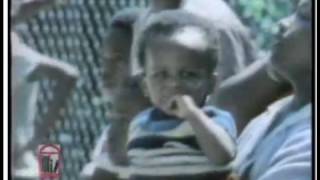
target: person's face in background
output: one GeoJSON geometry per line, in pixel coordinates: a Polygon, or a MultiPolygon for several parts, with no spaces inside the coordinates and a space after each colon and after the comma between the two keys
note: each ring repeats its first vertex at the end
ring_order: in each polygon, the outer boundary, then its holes
{"type": "Polygon", "coordinates": [[[106,39],[101,53],[103,60],[103,84],[104,88],[110,91],[113,91],[123,87],[127,86],[130,81],[130,76],[128,72],[129,70],[129,57],[131,42],[131,35],[125,31],[120,29],[114,29],[116,30],[111,30],[106,39]]]}
{"type": "Polygon", "coordinates": [[[170,115],[170,100],[177,95],[190,95],[198,106],[203,106],[206,98],[213,88],[214,84],[214,79],[212,73],[212,69],[208,64],[209,59],[210,61],[209,53],[207,53],[191,50],[171,42],[168,40],[161,40],[159,41],[155,40],[154,42],[150,43],[145,50],[146,58],[144,68],[145,68],[144,83],[145,92],[149,97],[155,107],[170,115]]]}
{"type": "Polygon", "coordinates": [[[271,64],[274,69],[285,78],[289,80],[293,80],[311,74],[312,63],[311,52],[311,27],[310,22],[306,21],[295,15],[281,20],[279,24],[280,28],[279,34],[277,36],[277,40],[278,42],[274,45],[271,60],[271,64]]]}
{"type": "Polygon", "coordinates": [[[106,101],[106,105],[109,110],[109,117],[118,116],[118,115],[127,116],[131,116],[135,114],[144,108],[147,101],[143,96],[142,92],[139,87],[136,81],[131,78],[129,70],[130,65],[129,60],[130,54],[130,50],[132,38],[130,34],[125,30],[119,29],[115,29],[110,31],[105,40],[105,43],[102,50],[103,66],[103,73],[102,77],[103,85],[103,94],[106,101]]]}

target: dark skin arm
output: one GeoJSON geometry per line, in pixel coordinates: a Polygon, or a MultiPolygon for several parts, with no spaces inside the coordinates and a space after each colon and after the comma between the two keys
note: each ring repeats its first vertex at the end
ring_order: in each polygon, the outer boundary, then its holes
{"type": "Polygon", "coordinates": [[[108,144],[107,146],[110,157],[113,162],[118,165],[128,165],[127,153],[127,149],[126,147],[127,143],[127,139],[130,122],[134,117],[138,113],[144,109],[150,106],[149,100],[143,96],[141,90],[137,87],[128,86],[126,87],[122,87],[116,90],[121,93],[112,95],[114,98],[111,103],[113,108],[109,110],[109,115],[106,116],[110,121],[110,128],[107,134],[108,144]]]}
{"type": "Polygon", "coordinates": [[[210,160],[216,165],[220,165],[222,166],[226,165],[234,158],[236,149],[234,142],[227,132],[219,125],[210,119],[201,109],[197,107],[195,103],[191,97],[187,95],[180,95],[173,98],[171,102],[175,104],[171,109],[173,114],[189,122],[193,129],[196,135],[197,140],[201,148],[208,158],[210,160]]]}
{"type": "MultiPolygon", "coordinates": [[[[106,139],[103,143],[103,149],[101,153],[105,153],[107,152],[109,157],[113,164],[122,166],[126,166],[129,165],[128,159],[127,156],[127,151],[126,147],[129,122],[129,121],[126,117],[125,119],[119,118],[113,118],[110,123],[109,130],[106,134],[106,139]]],[[[97,167],[96,166],[94,170],[91,174],[82,175],[82,179],[87,180],[120,180],[117,173],[115,173],[108,171],[108,170],[97,167]]],[[[90,162],[95,164],[95,161],[90,162]]]]}
{"type": "MultiPolygon", "coordinates": [[[[108,156],[114,165],[123,166],[127,166],[129,162],[127,155],[127,143],[128,133],[130,122],[137,113],[150,106],[149,100],[143,96],[142,91],[136,83],[137,79],[130,79],[128,76],[127,78],[123,78],[129,81],[124,85],[113,87],[107,87],[108,91],[115,92],[117,93],[105,94],[105,96],[113,96],[104,103],[108,104],[108,110],[106,113],[106,117],[109,122],[109,127],[108,132],[104,134],[105,138],[102,150],[99,154],[108,153],[108,156]]],[[[92,174],[88,175],[88,179],[92,180],[109,179],[118,179],[116,174],[111,173],[104,169],[96,169],[92,174]]],[[[91,162],[95,163],[95,159],[91,162]]]]}
{"type": "Polygon", "coordinates": [[[127,165],[129,164],[127,155],[127,151],[126,147],[127,143],[127,138],[129,126],[129,121],[130,123],[129,117],[122,117],[121,119],[113,120],[110,124],[110,129],[108,133],[107,141],[108,145],[107,144],[108,150],[109,155],[110,153],[110,157],[113,162],[118,165],[127,165]]]}
{"type": "Polygon", "coordinates": [[[210,99],[209,104],[213,104],[232,113],[232,114],[236,120],[238,131],[240,133],[250,120],[265,110],[268,105],[277,99],[285,95],[290,92],[290,86],[282,81],[278,82],[270,78],[270,77],[267,71],[267,59],[263,60],[259,60],[247,67],[247,69],[243,71],[238,74],[233,76],[222,82],[219,88],[215,91],[215,95],[210,99]]]}

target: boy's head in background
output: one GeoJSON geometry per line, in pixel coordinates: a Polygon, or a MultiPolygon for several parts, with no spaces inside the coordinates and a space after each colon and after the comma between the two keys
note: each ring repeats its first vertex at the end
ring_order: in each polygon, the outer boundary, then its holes
{"type": "Polygon", "coordinates": [[[219,42],[217,33],[210,22],[182,10],[168,10],[159,13],[152,16],[143,30],[143,36],[139,45],[139,62],[141,67],[143,67],[143,88],[145,93],[150,99],[154,106],[164,112],[170,115],[171,104],[170,100],[178,95],[187,95],[191,96],[195,103],[200,107],[204,105],[207,97],[212,91],[215,85],[215,69],[219,59],[219,42]]]}
{"type": "Polygon", "coordinates": [[[135,8],[127,8],[116,13],[112,19],[105,37],[102,48],[101,53],[103,61],[103,75],[102,79],[103,83],[103,93],[107,101],[107,106],[109,110],[110,116],[117,115],[130,116],[140,111],[142,107],[144,107],[148,100],[143,96],[136,80],[130,77],[129,65],[130,63],[130,51],[133,35],[133,25],[141,13],[141,9],[135,8]],[[130,102],[135,103],[134,107],[130,102]]]}

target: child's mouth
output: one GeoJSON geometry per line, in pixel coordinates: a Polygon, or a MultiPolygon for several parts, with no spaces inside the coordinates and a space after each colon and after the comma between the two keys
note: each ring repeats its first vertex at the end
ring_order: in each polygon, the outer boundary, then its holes
{"type": "Polygon", "coordinates": [[[171,101],[169,107],[170,110],[176,110],[177,109],[177,105],[176,101],[171,101]]]}

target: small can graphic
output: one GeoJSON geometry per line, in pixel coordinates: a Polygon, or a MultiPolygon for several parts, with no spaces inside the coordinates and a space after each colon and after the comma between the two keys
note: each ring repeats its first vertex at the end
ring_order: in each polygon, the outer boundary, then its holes
{"type": "Polygon", "coordinates": [[[56,144],[43,144],[38,146],[38,160],[39,166],[40,180],[58,180],[61,174],[62,162],[61,153],[61,149],[60,145],[56,144]]]}

